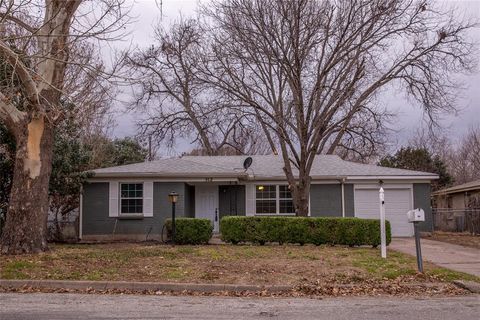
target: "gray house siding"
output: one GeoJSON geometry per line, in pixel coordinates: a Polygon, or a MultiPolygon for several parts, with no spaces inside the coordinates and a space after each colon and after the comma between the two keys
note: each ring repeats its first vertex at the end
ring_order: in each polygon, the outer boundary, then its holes
{"type": "Polygon", "coordinates": [[[413,183],[413,196],[414,208],[420,208],[424,210],[425,214],[425,222],[420,223],[419,226],[421,231],[429,232],[433,232],[433,220],[431,207],[430,196],[431,189],[430,184],[426,183],[413,183]]]}
{"type": "Polygon", "coordinates": [[[153,190],[153,217],[147,217],[140,219],[127,219],[120,217],[109,217],[109,184],[105,182],[97,183],[84,183],[83,190],[82,217],[82,234],[85,236],[92,236],[99,235],[115,237],[117,235],[136,235],[138,240],[145,239],[149,236],[160,235],[165,219],[171,217],[171,205],[168,199],[168,194],[173,191],[177,192],[180,196],[176,206],[176,216],[180,217],[184,215],[185,183],[154,183],[153,190]]]}
{"type": "Polygon", "coordinates": [[[179,194],[178,200],[176,204],[176,217],[185,217],[185,190],[186,184],[179,182],[154,182],[153,203],[153,219],[157,220],[159,225],[163,226],[165,219],[171,218],[172,210],[172,206],[169,201],[168,194],[173,191],[179,194]]]}
{"type": "MultiPolygon", "coordinates": [[[[342,192],[340,184],[311,184],[310,196],[311,216],[316,217],[342,217],[342,192]]],[[[345,215],[348,217],[354,217],[354,199],[353,184],[344,184],[345,208],[345,215]]]]}
{"type": "Polygon", "coordinates": [[[352,184],[345,184],[344,186],[345,206],[345,213],[346,217],[354,217],[355,215],[354,200],[354,185],[352,184]]]}
{"type": "Polygon", "coordinates": [[[109,201],[109,183],[87,183],[83,185],[82,221],[82,233],[85,235],[113,233],[113,224],[108,220],[109,208],[108,209],[109,201]]]}

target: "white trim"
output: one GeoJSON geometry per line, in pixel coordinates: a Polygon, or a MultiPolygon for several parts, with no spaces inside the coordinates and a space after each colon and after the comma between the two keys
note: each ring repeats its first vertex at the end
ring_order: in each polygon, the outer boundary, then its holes
{"type": "MultiPolygon", "coordinates": [[[[275,185],[275,196],[276,210],[276,214],[280,214],[280,197],[279,199],[280,195],[279,189],[280,189],[278,185],[275,185]]],[[[293,203],[293,198],[292,201],[293,203]]],[[[256,202],[255,203],[256,205],[256,202]]]]}
{"type": "Polygon", "coordinates": [[[412,183],[411,192],[411,205],[412,209],[417,209],[415,208],[414,197],[414,188],[412,183]]]}
{"type": "Polygon", "coordinates": [[[332,184],[334,185],[342,183],[339,180],[335,179],[336,180],[312,180],[310,184],[312,185],[316,185],[321,184],[321,185],[328,184],[332,184]]]}
{"type": "Polygon", "coordinates": [[[145,181],[143,184],[143,207],[142,205],[143,211],[143,216],[146,217],[153,217],[153,195],[154,183],[151,181],[145,181]]]}
{"type": "Polygon", "coordinates": [[[109,181],[109,213],[108,217],[118,217],[119,215],[119,182],[115,181],[109,181]]]}
{"type": "Polygon", "coordinates": [[[165,182],[201,182],[205,183],[214,182],[238,182],[240,179],[231,177],[233,178],[225,177],[227,178],[205,177],[171,177],[159,178],[154,176],[148,175],[150,176],[135,175],[129,176],[116,175],[112,176],[101,176],[93,177],[87,180],[87,182],[98,182],[121,181],[136,181],[140,180],[142,181],[165,182]]]}
{"type": "MultiPolygon", "coordinates": [[[[107,177],[99,177],[88,178],[86,182],[90,182],[95,183],[117,181],[137,181],[170,182],[199,183],[220,182],[228,182],[243,185],[251,183],[266,184],[268,183],[273,184],[288,184],[286,178],[280,179],[267,179],[263,178],[258,180],[241,180],[238,178],[206,178],[178,177],[166,178],[146,177],[138,176],[132,177],[112,176],[111,178],[107,177]]],[[[368,184],[377,183],[379,179],[389,183],[394,183],[399,180],[403,183],[406,179],[410,183],[427,183],[438,178],[431,176],[424,177],[414,176],[352,176],[350,177],[344,177],[346,183],[370,183],[368,184]]],[[[311,184],[340,184],[339,178],[312,178],[311,184]]]]}
{"type": "Polygon", "coordinates": [[[309,190],[308,208],[308,215],[306,216],[310,217],[311,215],[311,187],[309,190]]]}
{"type": "Polygon", "coordinates": [[[80,189],[80,195],[79,214],[79,238],[81,241],[83,234],[83,202],[83,186],[81,186],[80,189]]]}
{"type": "Polygon", "coordinates": [[[345,184],[354,184],[358,185],[367,184],[374,184],[378,185],[379,181],[382,180],[384,184],[393,184],[391,185],[400,184],[412,184],[417,183],[426,184],[430,184],[431,180],[420,180],[416,179],[414,180],[394,180],[388,179],[372,180],[368,180],[365,179],[361,180],[346,180],[345,184]]]}
{"type": "Polygon", "coordinates": [[[345,178],[348,180],[366,180],[371,182],[371,180],[424,180],[435,180],[439,178],[437,175],[427,175],[425,176],[349,176],[345,178]]]}
{"type": "Polygon", "coordinates": [[[250,181],[248,182],[257,185],[267,184],[274,185],[288,185],[288,181],[285,179],[281,181],[277,180],[266,180],[250,181]]]}
{"type": "Polygon", "coordinates": [[[341,186],[341,201],[342,213],[342,217],[344,218],[346,217],[345,210],[345,191],[344,184],[342,181],[341,186]]]}
{"type": "Polygon", "coordinates": [[[245,184],[245,215],[248,216],[254,216],[255,214],[255,185],[252,183],[249,183],[245,184]]]}
{"type": "MultiPolygon", "coordinates": [[[[406,184],[406,183],[399,184],[395,184],[385,183],[381,185],[385,189],[408,189],[412,188],[412,184],[410,183],[406,184]]],[[[380,188],[378,184],[374,184],[370,183],[371,184],[354,184],[354,189],[378,189],[380,188]]]]}

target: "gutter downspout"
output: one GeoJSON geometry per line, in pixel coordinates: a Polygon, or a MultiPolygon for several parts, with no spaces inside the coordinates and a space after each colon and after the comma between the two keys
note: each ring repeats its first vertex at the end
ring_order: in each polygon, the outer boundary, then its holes
{"type": "Polygon", "coordinates": [[[79,234],[78,236],[81,241],[83,234],[82,226],[84,224],[82,223],[83,217],[83,184],[80,188],[80,196],[79,213],[79,234]]]}

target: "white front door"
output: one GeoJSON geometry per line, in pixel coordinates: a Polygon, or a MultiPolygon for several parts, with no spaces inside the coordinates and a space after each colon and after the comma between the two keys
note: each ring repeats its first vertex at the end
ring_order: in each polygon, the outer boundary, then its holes
{"type": "Polygon", "coordinates": [[[218,185],[195,185],[195,218],[206,218],[211,220],[214,227],[214,232],[219,232],[218,200],[218,185]]]}

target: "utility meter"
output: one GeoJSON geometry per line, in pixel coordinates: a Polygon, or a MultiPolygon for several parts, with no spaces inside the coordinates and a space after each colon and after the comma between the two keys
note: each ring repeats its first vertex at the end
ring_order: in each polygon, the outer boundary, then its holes
{"type": "Polygon", "coordinates": [[[418,208],[418,209],[411,210],[407,212],[407,215],[409,222],[420,222],[425,221],[425,214],[423,209],[418,208]]]}

